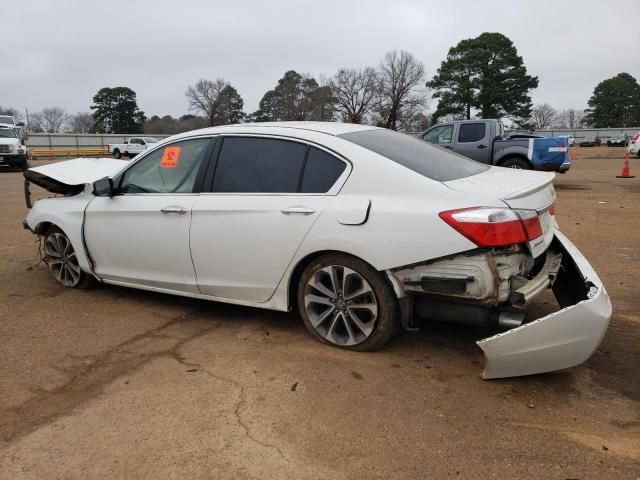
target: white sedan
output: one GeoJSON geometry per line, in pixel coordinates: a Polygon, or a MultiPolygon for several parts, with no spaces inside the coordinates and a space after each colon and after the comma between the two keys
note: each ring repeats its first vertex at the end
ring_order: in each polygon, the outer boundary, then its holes
{"type": "MultiPolygon", "coordinates": [[[[413,329],[415,317],[485,325],[503,332],[478,342],[487,360],[483,378],[525,375],[571,367],[588,359],[603,339],[612,311],[606,289],[586,259],[556,227],[553,173],[522,171],[484,165],[398,132],[361,125],[304,122],[228,125],[169,137],[131,162],[108,159],[77,159],[30,169],[25,173],[26,180],[62,195],[37,201],[23,224],[43,240],[44,259],[53,277],[65,287],[84,287],[96,281],[154,291],[284,311],[297,308],[310,334],[320,341],[341,348],[364,351],[380,348],[401,328],[413,329]],[[526,321],[525,307],[551,287],[561,308],[550,316],[526,321]]],[[[24,192],[30,205],[28,182],[24,192]]]]}

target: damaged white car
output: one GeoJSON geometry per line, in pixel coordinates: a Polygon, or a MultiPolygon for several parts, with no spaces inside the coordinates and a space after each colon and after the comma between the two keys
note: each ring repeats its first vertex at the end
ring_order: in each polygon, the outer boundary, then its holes
{"type": "Polygon", "coordinates": [[[583,255],[558,231],[555,220],[553,174],[486,166],[400,133],[361,125],[303,122],[221,126],[169,137],[131,162],[107,159],[76,159],[27,170],[25,196],[30,205],[29,182],[60,195],[35,202],[23,225],[43,239],[44,260],[56,280],[67,287],[83,287],[95,281],[155,291],[284,311],[297,308],[311,336],[332,346],[362,351],[380,348],[402,327],[412,329],[416,317],[503,327],[504,332],[478,342],[487,359],[483,378],[517,376],[568,368],[586,361],[601,342],[613,311],[604,286],[583,255]],[[562,309],[530,323],[523,320],[526,306],[551,287],[562,309]]]}

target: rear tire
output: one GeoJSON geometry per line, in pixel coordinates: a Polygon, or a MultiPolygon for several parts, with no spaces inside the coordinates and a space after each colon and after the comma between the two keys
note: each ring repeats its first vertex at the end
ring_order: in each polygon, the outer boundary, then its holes
{"type": "Polygon", "coordinates": [[[113,151],[113,157],[117,159],[120,159],[122,156],[121,152],[117,149],[113,151]]]}
{"type": "Polygon", "coordinates": [[[68,288],[77,288],[84,289],[92,287],[97,283],[94,277],[81,270],[77,258],[74,248],[68,237],[61,229],[56,226],[51,226],[46,232],[44,236],[44,245],[43,250],[44,256],[44,260],[53,278],[62,285],[68,288]]]}
{"type": "Polygon", "coordinates": [[[339,348],[357,351],[372,351],[380,349],[394,337],[400,327],[400,318],[398,302],[392,287],[382,275],[364,261],[345,254],[334,253],[323,255],[310,263],[302,273],[297,292],[297,301],[300,314],[309,333],[318,341],[339,348]]]}
{"type": "Polygon", "coordinates": [[[503,161],[500,166],[507,168],[530,170],[532,169],[531,164],[527,161],[523,159],[513,157],[515,158],[509,158],[503,161]]]}

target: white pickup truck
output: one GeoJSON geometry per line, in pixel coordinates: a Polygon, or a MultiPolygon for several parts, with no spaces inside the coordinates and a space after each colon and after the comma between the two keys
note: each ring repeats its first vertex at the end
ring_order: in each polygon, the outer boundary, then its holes
{"type": "Polygon", "coordinates": [[[151,137],[129,137],[128,143],[120,144],[108,144],[108,151],[112,154],[114,158],[119,159],[123,156],[132,157],[144,151],[148,148],[151,148],[159,140],[151,137]]]}

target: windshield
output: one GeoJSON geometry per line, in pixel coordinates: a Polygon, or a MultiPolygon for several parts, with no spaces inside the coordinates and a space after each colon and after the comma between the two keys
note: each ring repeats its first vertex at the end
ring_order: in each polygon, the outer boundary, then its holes
{"type": "Polygon", "coordinates": [[[13,125],[15,124],[14,121],[13,117],[4,115],[0,115],[0,124],[8,124],[13,125]]]}
{"type": "Polygon", "coordinates": [[[342,134],[337,136],[377,153],[426,177],[443,182],[467,177],[488,170],[488,166],[418,139],[410,135],[384,129],[376,129],[342,134]]]}
{"type": "Polygon", "coordinates": [[[17,138],[17,136],[16,132],[12,129],[7,128],[4,128],[0,129],[0,138],[17,138]]]}
{"type": "Polygon", "coordinates": [[[158,141],[157,139],[150,137],[144,137],[145,142],[148,143],[157,143],[158,141]]]}

